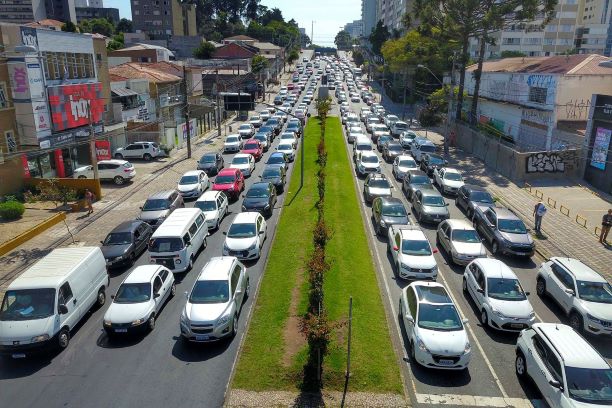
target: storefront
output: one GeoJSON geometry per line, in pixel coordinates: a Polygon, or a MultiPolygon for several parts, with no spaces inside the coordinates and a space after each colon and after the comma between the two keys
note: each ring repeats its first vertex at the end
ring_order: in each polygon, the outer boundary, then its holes
{"type": "Polygon", "coordinates": [[[608,95],[594,95],[592,103],[591,116],[587,127],[588,147],[587,159],[585,169],[584,178],[595,187],[607,193],[612,193],[612,152],[610,148],[612,139],[612,96],[608,95]]]}

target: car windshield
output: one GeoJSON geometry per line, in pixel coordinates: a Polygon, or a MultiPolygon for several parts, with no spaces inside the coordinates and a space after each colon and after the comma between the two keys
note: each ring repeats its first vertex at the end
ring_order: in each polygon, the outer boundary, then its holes
{"type": "Polygon", "coordinates": [[[274,156],[270,156],[267,162],[267,164],[274,164],[285,163],[284,157],[280,156],[276,156],[272,155],[274,156]]]}
{"type": "Polygon", "coordinates": [[[184,176],[180,179],[179,184],[181,185],[196,184],[198,181],[198,176],[184,176]]]}
{"type": "Polygon", "coordinates": [[[263,188],[259,187],[261,188],[253,188],[249,189],[246,195],[246,197],[253,198],[267,198],[269,195],[268,190],[267,188],[263,188]]]}
{"type": "Polygon", "coordinates": [[[228,137],[226,140],[227,143],[236,143],[240,141],[239,137],[235,136],[231,136],[233,137],[228,137]]]}
{"type": "Polygon", "coordinates": [[[423,175],[415,175],[410,178],[410,183],[413,184],[429,184],[430,182],[429,178],[427,176],[423,175]]]}
{"type": "Polygon", "coordinates": [[[394,217],[405,217],[407,216],[406,211],[403,205],[399,204],[387,204],[389,205],[384,205],[382,208],[382,214],[383,216],[394,217]]]}
{"type": "Polygon", "coordinates": [[[491,204],[494,202],[492,197],[488,192],[480,191],[473,191],[470,195],[470,199],[471,201],[484,203],[491,204]]]}
{"type": "Polygon", "coordinates": [[[385,143],[386,142],[392,139],[390,135],[383,135],[379,137],[378,141],[379,145],[384,145],[385,143]]]}
{"type": "Polygon", "coordinates": [[[107,246],[116,245],[124,245],[132,243],[132,234],[129,232],[114,232],[116,233],[111,233],[107,235],[106,239],[103,241],[103,245],[107,246]]]}
{"type": "Polygon", "coordinates": [[[223,175],[221,176],[217,176],[215,180],[215,184],[230,184],[234,183],[235,180],[235,176],[233,175],[223,175]]]}
{"type": "Polygon", "coordinates": [[[254,237],[256,234],[256,230],[255,225],[251,223],[245,224],[235,223],[231,225],[227,235],[230,238],[245,238],[254,237]]]}
{"type": "Polygon", "coordinates": [[[452,231],[452,236],[451,240],[455,242],[472,243],[476,243],[481,242],[480,238],[475,230],[471,229],[463,230],[459,229],[452,231]]]}
{"type": "Polygon", "coordinates": [[[441,207],[445,206],[445,202],[442,196],[430,196],[428,195],[423,197],[423,204],[428,206],[437,207],[441,207]]]}
{"type": "Polygon", "coordinates": [[[212,200],[208,200],[206,201],[196,201],[195,206],[196,207],[203,211],[215,211],[216,209],[216,201],[212,200]]]}
{"type": "Polygon", "coordinates": [[[151,297],[151,284],[148,282],[144,283],[125,283],[120,286],[114,299],[114,303],[140,303],[149,301],[151,297]]]}
{"type": "Polygon", "coordinates": [[[392,151],[400,151],[404,149],[401,146],[401,145],[390,144],[388,147],[389,150],[392,151]]]}
{"type": "Polygon", "coordinates": [[[524,224],[521,220],[509,219],[498,219],[498,229],[503,232],[510,233],[520,234],[524,234],[527,232],[524,224]]]}
{"type": "Polygon", "coordinates": [[[278,150],[286,151],[289,150],[293,150],[293,148],[291,144],[281,144],[278,146],[278,150]]]}
{"type": "Polygon", "coordinates": [[[606,282],[597,282],[581,281],[577,281],[578,293],[580,299],[592,302],[603,303],[608,304],[612,304],[612,288],[610,284],[606,282]]]}
{"type": "Polygon", "coordinates": [[[252,149],[257,150],[259,146],[257,143],[247,143],[244,145],[244,149],[247,150],[248,150],[252,149]]]}
{"type": "Polygon", "coordinates": [[[490,298],[507,301],[521,301],[526,299],[526,296],[518,280],[517,279],[495,278],[487,278],[488,295],[490,298]]]}
{"type": "Polygon", "coordinates": [[[419,304],[418,319],[418,327],[425,329],[439,331],[451,331],[462,330],[463,326],[458,314],[454,305],[449,304],[441,305],[423,303],[419,304]]]}
{"type": "Polygon", "coordinates": [[[390,188],[390,184],[389,183],[386,179],[382,178],[374,178],[369,181],[368,186],[374,188],[386,188],[386,189],[390,188]]]}
{"type": "Polygon", "coordinates": [[[361,161],[364,163],[378,163],[379,161],[378,157],[374,155],[364,155],[361,157],[361,161]]]}
{"type": "Polygon", "coordinates": [[[263,179],[270,178],[274,178],[279,177],[281,176],[281,172],[280,168],[268,168],[263,170],[262,177],[263,179]]]}
{"type": "Polygon", "coordinates": [[[415,168],[416,166],[416,162],[412,160],[400,160],[398,164],[398,166],[402,167],[415,168]]]}
{"type": "Polygon", "coordinates": [[[429,153],[430,152],[435,152],[436,148],[435,146],[429,145],[422,145],[420,148],[421,152],[425,152],[429,153]]]}
{"type": "Polygon", "coordinates": [[[249,124],[242,124],[241,126],[240,124],[239,130],[249,130],[251,129],[251,125],[249,124]]]}
{"type": "Polygon", "coordinates": [[[149,252],[174,252],[179,251],[183,249],[183,242],[181,238],[175,237],[160,237],[152,239],[149,245],[149,252]]]}
{"type": "Polygon", "coordinates": [[[244,156],[240,156],[238,157],[234,157],[233,161],[232,159],[232,164],[248,164],[249,162],[249,158],[244,156]]]}
{"type": "Polygon", "coordinates": [[[46,289],[32,289],[8,290],[5,294],[0,311],[0,321],[19,321],[39,319],[45,318],[53,315],[55,307],[55,289],[48,288],[46,289]]]}
{"type": "Polygon", "coordinates": [[[229,286],[227,280],[209,280],[203,281],[197,280],[192,290],[189,298],[189,302],[195,304],[212,304],[227,303],[229,300],[229,286]]]}
{"type": "Polygon", "coordinates": [[[460,173],[450,173],[446,172],[444,176],[444,179],[454,181],[462,181],[463,179],[460,173]]]}
{"type": "Polygon", "coordinates": [[[577,401],[591,404],[602,405],[612,405],[612,368],[603,369],[581,368],[566,366],[565,371],[569,397],[577,401]]]}
{"type": "Polygon", "coordinates": [[[168,209],[169,205],[168,200],[164,199],[147,199],[142,209],[144,211],[157,211],[164,210],[168,209]]]}
{"type": "Polygon", "coordinates": [[[263,142],[267,142],[267,136],[265,135],[259,134],[254,137],[254,138],[263,143],[263,142]]]}
{"type": "Polygon", "coordinates": [[[253,116],[248,120],[253,121],[259,121],[260,119],[261,118],[257,116],[253,116]]]}
{"type": "Polygon", "coordinates": [[[201,157],[200,162],[203,163],[213,163],[216,161],[216,157],[213,155],[205,155],[201,157]]]}
{"type": "Polygon", "coordinates": [[[402,253],[406,255],[417,256],[428,256],[432,254],[430,246],[428,240],[404,240],[402,243],[402,253]]]}
{"type": "Polygon", "coordinates": [[[429,164],[431,164],[438,165],[443,163],[444,161],[444,159],[442,157],[430,155],[429,158],[429,164]]]}

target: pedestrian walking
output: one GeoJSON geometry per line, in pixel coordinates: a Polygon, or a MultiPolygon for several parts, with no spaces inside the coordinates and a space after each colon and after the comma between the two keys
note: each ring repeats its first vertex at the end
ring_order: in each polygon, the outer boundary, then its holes
{"type": "Polygon", "coordinates": [[[85,198],[88,210],[87,216],[94,212],[92,204],[95,199],[95,194],[88,189],[85,189],[85,198]]]}
{"type": "Polygon", "coordinates": [[[547,209],[542,201],[540,201],[535,205],[533,214],[535,218],[535,231],[539,234],[541,234],[541,226],[543,217],[546,213],[547,209]]]}
{"type": "Polygon", "coordinates": [[[603,215],[602,222],[602,230],[600,235],[599,242],[603,244],[607,244],[607,237],[610,230],[612,226],[612,209],[609,209],[607,213],[603,215]]]}

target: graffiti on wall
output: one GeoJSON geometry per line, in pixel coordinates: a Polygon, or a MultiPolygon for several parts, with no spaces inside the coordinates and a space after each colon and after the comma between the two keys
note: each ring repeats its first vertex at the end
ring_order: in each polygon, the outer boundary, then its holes
{"type": "Polygon", "coordinates": [[[534,109],[523,108],[521,112],[521,119],[539,124],[548,126],[552,120],[552,116],[550,111],[545,111],[534,109]]]}
{"type": "Polygon", "coordinates": [[[555,77],[551,75],[534,74],[528,76],[527,81],[528,86],[532,87],[547,88],[555,87],[556,85],[555,77]]]}
{"type": "Polygon", "coordinates": [[[588,115],[590,106],[590,100],[580,99],[582,100],[574,100],[572,99],[565,104],[565,108],[566,114],[568,119],[579,120],[584,120],[588,119],[588,115]]]}
{"type": "Polygon", "coordinates": [[[527,157],[526,172],[529,173],[545,173],[543,172],[551,173],[558,172],[563,173],[565,170],[565,163],[563,159],[559,154],[555,153],[539,152],[541,153],[534,153],[527,157]]]}

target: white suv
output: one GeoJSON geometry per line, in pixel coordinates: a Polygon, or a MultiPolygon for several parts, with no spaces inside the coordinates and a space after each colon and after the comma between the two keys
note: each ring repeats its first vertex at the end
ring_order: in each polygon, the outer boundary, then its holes
{"type": "Polygon", "coordinates": [[[577,407],[597,407],[610,406],[612,402],[612,368],[606,360],[581,336],[569,326],[553,323],[536,323],[530,329],[526,329],[521,332],[517,341],[515,368],[516,374],[523,378],[530,377],[536,385],[549,406],[562,408],[577,407]]]}
{"type": "Polygon", "coordinates": [[[592,334],[612,336],[612,287],[602,276],[577,259],[554,257],[543,263],[538,271],[536,289],[539,296],[549,296],[557,302],[561,308],[569,317],[569,325],[579,332],[587,332],[592,334]]]}
{"type": "MultiPolygon", "coordinates": [[[[100,180],[112,180],[117,185],[123,185],[128,180],[130,180],[136,176],[136,171],[132,163],[124,160],[100,160],[98,163],[98,172],[100,180]]],[[[74,169],[73,178],[81,179],[94,177],[93,166],[91,165],[87,165],[74,169]]]]}
{"type": "Polygon", "coordinates": [[[471,346],[465,328],[466,320],[462,320],[455,305],[443,285],[435,282],[416,281],[403,289],[400,300],[399,311],[406,335],[409,340],[411,358],[417,363],[425,367],[441,369],[458,370],[466,369],[471,359],[471,346]]]}
{"type": "Polygon", "coordinates": [[[203,267],[190,292],[185,292],[187,300],[180,317],[180,324],[181,336],[186,340],[194,342],[207,342],[219,340],[223,338],[235,336],[237,329],[238,319],[243,303],[249,297],[250,285],[246,267],[234,257],[214,257],[203,267]]]}
{"type": "Polygon", "coordinates": [[[408,225],[392,225],[388,230],[388,251],[391,253],[394,264],[394,269],[398,274],[400,278],[406,279],[429,280],[437,280],[438,268],[433,254],[439,251],[436,249],[432,249],[424,233],[418,226],[408,225]]]}
{"type": "Polygon", "coordinates": [[[135,142],[130,144],[123,148],[119,148],[116,150],[114,155],[115,159],[134,158],[140,158],[149,161],[156,157],[160,154],[160,150],[157,144],[153,142],[135,142]]]}

